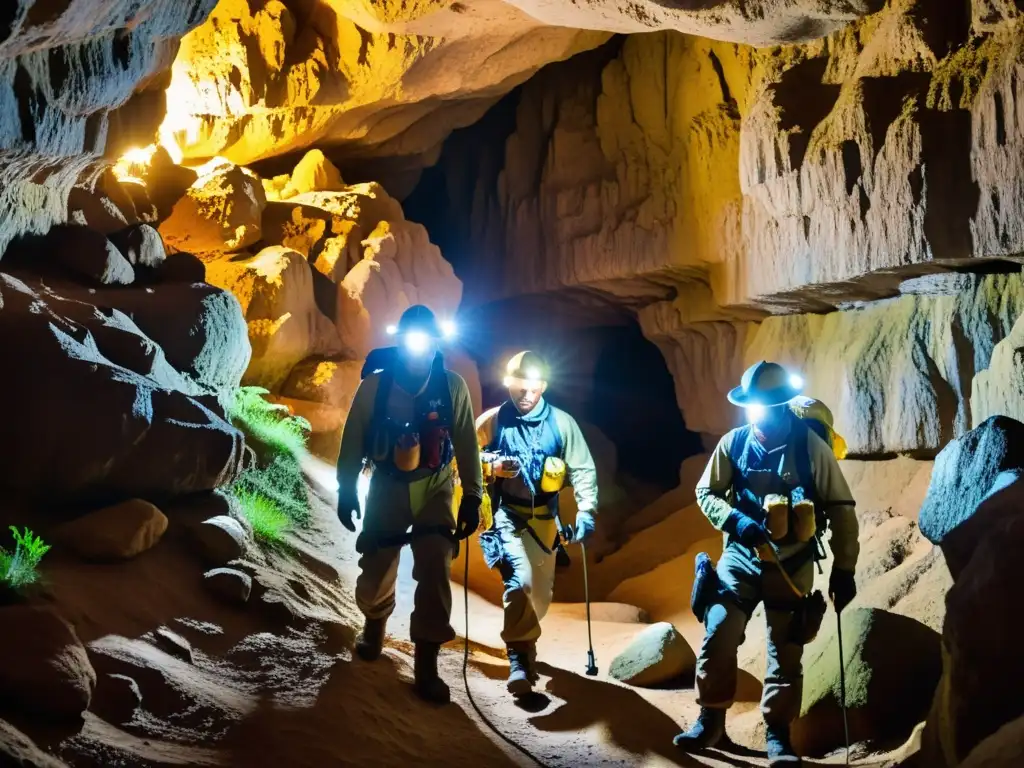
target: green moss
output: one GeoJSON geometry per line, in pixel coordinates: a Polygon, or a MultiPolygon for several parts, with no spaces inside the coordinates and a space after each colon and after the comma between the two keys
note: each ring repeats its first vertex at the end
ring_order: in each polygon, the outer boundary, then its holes
{"type": "Polygon", "coordinates": [[[243,387],[236,392],[229,415],[233,424],[245,434],[248,440],[255,442],[265,450],[256,451],[261,456],[259,464],[246,470],[229,489],[240,501],[255,530],[258,525],[266,524],[267,541],[276,541],[287,526],[280,523],[306,525],[310,518],[309,492],[302,470],[300,460],[305,453],[310,426],[305,419],[289,415],[288,408],[267,402],[263,397],[268,391],[258,387],[243,387]]]}
{"type": "Polygon", "coordinates": [[[232,423],[252,438],[260,442],[273,452],[300,455],[305,450],[306,442],[310,429],[309,422],[303,418],[289,415],[287,407],[270,403],[264,399],[263,395],[268,394],[268,390],[258,387],[241,387],[236,392],[229,413],[232,423]]]}
{"type": "Polygon", "coordinates": [[[35,535],[26,527],[23,532],[19,532],[15,526],[9,526],[15,540],[15,546],[13,552],[0,547],[0,580],[11,589],[18,590],[37,582],[40,578],[37,568],[42,558],[51,547],[43,542],[41,538],[35,535]]]}

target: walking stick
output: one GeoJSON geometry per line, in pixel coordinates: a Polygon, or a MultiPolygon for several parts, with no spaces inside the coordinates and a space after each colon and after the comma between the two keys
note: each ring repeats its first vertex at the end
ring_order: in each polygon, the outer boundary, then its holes
{"type": "Polygon", "coordinates": [[[846,700],[845,665],[845,659],[843,649],[841,622],[841,613],[837,609],[837,633],[840,662],[840,701],[843,719],[845,744],[845,764],[849,767],[850,749],[850,742],[847,713],[846,700]]]}
{"type": "Polygon", "coordinates": [[[587,676],[596,676],[598,672],[592,641],[588,575],[587,568],[587,559],[585,543],[581,541],[583,563],[586,613],[588,636],[588,656],[586,672],[587,676]]]}

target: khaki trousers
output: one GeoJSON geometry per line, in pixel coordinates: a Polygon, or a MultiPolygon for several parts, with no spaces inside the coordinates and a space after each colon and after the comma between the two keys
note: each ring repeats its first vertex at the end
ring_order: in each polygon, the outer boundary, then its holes
{"type": "MultiPolygon", "coordinates": [[[[503,556],[498,566],[505,588],[503,596],[504,624],[501,636],[505,644],[536,641],[541,635],[540,623],[552,602],[555,573],[556,557],[554,553],[546,553],[519,516],[502,506],[496,511],[494,526],[500,537],[503,556]]],[[[548,549],[554,541],[556,526],[554,521],[542,521],[534,525],[535,532],[548,549]]]]}

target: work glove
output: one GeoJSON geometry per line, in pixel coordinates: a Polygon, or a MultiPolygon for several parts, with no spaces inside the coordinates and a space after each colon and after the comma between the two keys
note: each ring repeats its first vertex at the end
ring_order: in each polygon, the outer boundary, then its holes
{"type": "Polygon", "coordinates": [[[459,508],[456,529],[456,538],[460,540],[469,538],[477,529],[480,523],[480,511],[481,499],[473,496],[463,496],[459,508]]]}
{"type": "Polygon", "coordinates": [[[361,512],[358,499],[355,493],[339,495],[339,499],[337,513],[339,520],[343,526],[351,532],[355,532],[355,526],[354,519],[361,519],[361,512]]]}
{"type": "Polygon", "coordinates": [[[590,511],[578,511],[576,517],[575,528],[572,526],[565,526],[563,530],[563,536],[567,541],[581,543],[585,541],[594,531],[596,527],[594,516],[590,511]]]}
{"type": "Polygon", "coordinates": [[[856,596],[855,576],[853,572],[833,567],[830,577],[828,591],[837,613],[841,612],[856,596]]]}
{"type": "Polygon", "coordinates": [[[769,539],[767,532],[763,526],[748,516],[738,511],[734,510],[729,516],[724,527],[726,531],[732,534],[742,545],[756,550],[758,546],[768,543],[769,539]]]}

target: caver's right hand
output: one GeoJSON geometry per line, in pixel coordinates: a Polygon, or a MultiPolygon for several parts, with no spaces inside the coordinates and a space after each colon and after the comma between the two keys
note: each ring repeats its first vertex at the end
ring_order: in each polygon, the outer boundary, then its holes
{"type": "Polygon", "coordinates": [[[355,532],[355,526],[354,519],[361,519],[361,512],[358,499],[355,494],[345,494],[339,496],[339,500],[337,512],[339,520],[343,526],[351,532],[355,532]]]}
{"type": "Polygon", "coordinates": [[[735,509],[727,522],[733,534],[738,541],[745,546],[754,549],[770,540],[764,526],[735,509]]]}

